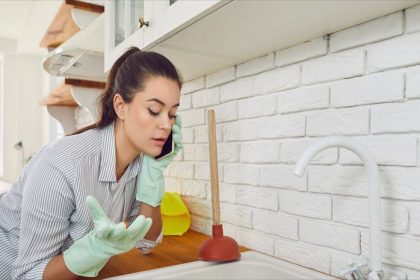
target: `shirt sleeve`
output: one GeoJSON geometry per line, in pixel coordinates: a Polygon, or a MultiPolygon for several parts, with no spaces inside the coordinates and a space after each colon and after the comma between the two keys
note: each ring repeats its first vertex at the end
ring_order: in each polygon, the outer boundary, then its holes
{"type": "MultiPolygon", "coordinates": [[[[139,249],[143,254],[147,254],[151,252],[152,249],[162,242],[163,237],[163,233],[162,230],[158,237],[155,241],[144,239],[142,239],[136,242],[135,247],[139,249]]],[[[131,224],[139,214],[140,204],[142,202],[135,200],[129,214],[128,221],[128,225],[132,225],[131,224]]]]}
{"type": "Polygon", "coordinates": [[[64,242],[69,234],[69,218],[74,208],[74,199],[70,182],[59,168],[45,161],[38,160],[29,171],[23,186],[23,192],[18,250],[18,255],[13,265],[12,272],[12,279],[41,279],[46,266],[53,257],[59,255],[64,242]]]}

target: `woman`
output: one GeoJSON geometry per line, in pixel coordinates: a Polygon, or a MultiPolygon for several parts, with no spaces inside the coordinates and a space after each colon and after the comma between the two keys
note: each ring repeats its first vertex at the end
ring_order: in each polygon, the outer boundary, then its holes
{"type": "Polygon", "coordinates": [[[162,239],[162,225],[159,206],[164,190],[163,171],[181,148],[181,125],[176,113],[179,106],[181,79],[174,65],[163,56],[152,52],[143,52],[136,48],[131,48],[116,61],[110,72],[106,88],[101,98],[101,117],[98,122],[79,133],[59,139],[43,148],[28,164],[10,191],[0,196],[0,279],[74,279],[80,276],[95,277],[111,256],[128,251],[134,247],[140,248],[145,254],[162,239]],[[159,160],[154,159],[160,152],[172,129],[175,147],[171,154],[159,160]]]}

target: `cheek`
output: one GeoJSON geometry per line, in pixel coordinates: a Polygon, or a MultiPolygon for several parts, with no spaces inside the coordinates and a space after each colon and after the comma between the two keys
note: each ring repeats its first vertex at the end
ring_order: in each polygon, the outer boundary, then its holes
{"type": "Polygon", "coordinates": [[[154,118],[147,111],[139,109],[139,110],[134,111],[130,112],[129,121],[129,125],[131,132],[132,133],[136,135],[141,138],[151,136],[148,134],[150,134],[154,124],[154,118]]]}
{"type": "Polygon", "coordinates": [[[137,109],[135,110],[131,110],[129,113],[130,122],[134,125],[143,125],[149,122],[150,120],[150,114],[141,109],[137,109]]]}

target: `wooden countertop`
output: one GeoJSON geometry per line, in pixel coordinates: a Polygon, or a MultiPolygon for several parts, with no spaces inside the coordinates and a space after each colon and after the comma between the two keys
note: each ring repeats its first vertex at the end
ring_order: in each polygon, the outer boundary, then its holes
{"type": "MultiPolygon", "coordinates": [[[[169,266],[191,262],[198,260],[198,250],[201,244],[210,237],[201,233],[190,231],[181,236],[164,236],[163,242],[154,248],[151,253],[147,255],[143,255],[138,249],[134,249],[126,253],[112,257],[96,279],[101,279],[109,277],[149,270],[169,266]]],[[[241,252],[247,251],[249,249],[243,247],[239,247],[241,252]]]]}

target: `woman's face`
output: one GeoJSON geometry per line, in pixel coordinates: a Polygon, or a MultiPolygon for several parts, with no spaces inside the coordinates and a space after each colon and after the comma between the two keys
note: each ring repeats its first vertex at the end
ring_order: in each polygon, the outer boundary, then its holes
{"type": "Polygon", "coordinates": [[[122,123],[129,145],[133,147],[138,153],[142,152],[150,156],[156,156],[161,153],[163,146],[171,131],[172,126],[175,122],[175,117],[179,106],[180,96],[180,89],[177,82],[166,78],[157,76],[149,78],[146,81],[144,90],[135,94],[132,102],[125,104],[125,115],[122,123]]]}

